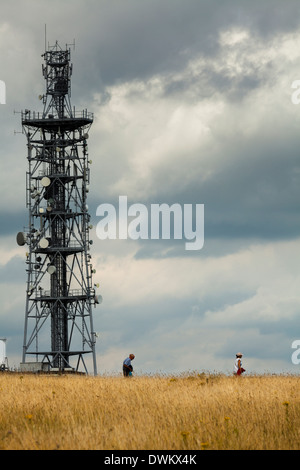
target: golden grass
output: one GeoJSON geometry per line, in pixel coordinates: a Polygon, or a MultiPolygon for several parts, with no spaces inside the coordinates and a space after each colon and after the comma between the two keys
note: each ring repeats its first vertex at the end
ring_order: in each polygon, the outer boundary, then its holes
{"type": "Polygon", "coordinates": [[[119,377],[54,376],[7,374],[3,372],[0,376],[0,449],[23,450],[73,449],[138,450],[190,450],[231,449],[235,450],[260,449],[300,449],[300,376],[256,376],[239,378],[218,375],[192,374],[175,377],[163,376],[125,378],[119,377]]]}

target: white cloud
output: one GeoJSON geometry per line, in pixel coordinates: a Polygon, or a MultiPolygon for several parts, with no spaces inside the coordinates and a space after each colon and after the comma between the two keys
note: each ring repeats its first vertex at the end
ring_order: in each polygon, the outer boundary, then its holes
{"type": "Polygon", "coordinates": [[[224,47],[229,46],[235,46],[238,44],[244,43],[249,41],[250,37],[250,32],[247,30],[240,28],[233,28],[231,29],[220,32],[219,36],[219,40],[220,44],[224,47]]]}

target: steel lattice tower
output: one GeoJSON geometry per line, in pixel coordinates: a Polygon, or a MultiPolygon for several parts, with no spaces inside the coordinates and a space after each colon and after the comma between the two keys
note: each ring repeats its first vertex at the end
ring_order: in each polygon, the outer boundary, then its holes
{"type": "Polygon", "coordinates": [[[51,371],[55,370],[64,371],[71,370],[78,371],[82,366],[87,373],[86,354],[92,354],[93,372],[97,374],[95,347],[96,337],[93,326],[92,307],[99,303],[92,277],[93,272],[91,263],[89,230],[92,228],[87,203],[87,194],[89,190],[90,174],[87,143],[88,133],[93,121],[93,115],[85,110],[79,112],[72,108],[70,99],[72,67],[70,60],[70,49],[63,50],[57,43],[43,53],[44,62],[42,69],[46,84],[46,93],[39,97],[44,103],[43,112],[32,112],[26,109],[22,114],[22,128],[27,138],[29,168],[26,177],[26,203],[29,213],[29,227],[17,235],[17,241],[19,245],[29,244],[29,251],[26,255],[27,273],[27,289],[22,363],[26,364],[29,355],[41,364],[47,364],[51,371]]]}

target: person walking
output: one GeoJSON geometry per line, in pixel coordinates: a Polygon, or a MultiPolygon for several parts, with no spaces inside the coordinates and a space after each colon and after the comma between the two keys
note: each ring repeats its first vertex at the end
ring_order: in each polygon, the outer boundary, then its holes
{"type": "Polygon", "coordinates": [[[129,354],[129,357],[124,360],[123,363],[123,373],[124,377],[128,377],[132,375],[133,368],[131,362],[135,357],[135,355],[133,354],[129,354]]]}
{"type": "Polygon", "coordinates": [[[240,376],[241,374],[245,372],[245,370],[242,366],[242,358],[243,354],[239,352],[239,353],[236,354],[236,357],[234,365],[234,375],[240,376]]]}

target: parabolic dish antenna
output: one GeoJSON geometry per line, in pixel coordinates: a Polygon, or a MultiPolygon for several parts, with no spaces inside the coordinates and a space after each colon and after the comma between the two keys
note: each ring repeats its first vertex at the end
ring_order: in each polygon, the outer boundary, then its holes
{"type": "Polygon", "coordinates": [[[51,182],[50,178],[46,177],[43,177],[41,181],[42,186],[44,187],[48,187],[51,183],[51,182]]]}
{"type": "Polygon", "coordinates": [[[41,249],[42,248],[43,249],[48,248],[49,244],[49,242],[46,238],[42,238],[40,241],[39,245],[41,249]]]}
{"type": "Polygon", "coordinates": [[[95,298],[95,303],[97,304],[101,304],[103,301],[103,297],[100,295],[96,295],[95,298]]]}
{"type": "Polygon", "coordinates": [[[51,265],[47,268],[47,272],[51,275],[53,275],[56,271],[56,267],[52,265],[51,265]]]}
{"type": "Polygon", "coordinates": [[[24,246],[26,242],[26,234],[23,232],[19,232],[16,237],[17,244],[20,246],[24,246]]]}

